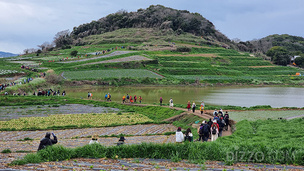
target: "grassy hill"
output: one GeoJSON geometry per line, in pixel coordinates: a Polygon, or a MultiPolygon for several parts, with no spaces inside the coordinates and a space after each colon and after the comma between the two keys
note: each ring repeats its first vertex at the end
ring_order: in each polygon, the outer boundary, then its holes
{"type": "Polygon", "coordinates": [[[242,53],[232,49],[223,48],[219,42],[212,45],[205,42],[201,37],[188,33],[177,35],[173,32],[147,28],[130,28],[126,29],[122,29],[98,35],[92,35],[84,38],[88,45],[80,46],[73,46],[69,49],[59,49],[39,54],[30,54],[20,57],[15,57],[5,61],[6,66],[1,66],[3,69],[14,68],[20,72],[26,71],[34,75],[40,74],[20,69],[20,64],[29,65],[37,68],[41,72],[45,72],[52,69],[57,75],[61,75],[66,83],[87,80],[85,83],[103,85],[108,85],[153,84],[162,84],[166,85],[179,84],[188,85],[188,84],[209,86],[207,85],[253,84],[304,85],[303,77],[295,76],[296,72],[302,72],[302,70],[292,67],[277,66],[266,60],[248,53],[242,53]],[[73,50],[78,52],[76,56],[70,55],[73,50]]]}

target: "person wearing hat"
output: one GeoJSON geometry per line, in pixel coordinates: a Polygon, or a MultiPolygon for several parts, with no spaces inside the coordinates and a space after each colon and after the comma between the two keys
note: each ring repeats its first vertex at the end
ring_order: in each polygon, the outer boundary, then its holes
{"type": "Polygon", "coordinates": [[[89,144],[98,143],[99,143],[98,140],[98,135],[94,134],[96,135],[93,135],[91,140],[90,140],[89,144]]]}
{"type": "Polygon", "coordinates": [[[217,137],[218,139],[219,129],[219,125],[217,124],[217,120],[213,120],[213,123],[210,129],[211,133],[211,141],[216,141],[217,137]]]}
{"type": "Polygon", "coordinates": [[[121,136],[118,142],[117,141],[117,146],[125,144],[125,142],[123,141],[127,140],[123,137],[125,136],[121,136]]]}
{"type": "Polygon", "coordinates": [[[48,131],[43,139],[41,139],[38,149],[38,151],[47,147],[48,146],[55,144],[58,142],[57,139],[57,138],[53,132],[52,134],[54,138],[55,139],[51,139],[50,137],[51,135],[50,131],[49,133],[48,131]]]}
{"type": "Polygon", "coordinates": [[[181,131],[181,127],[178,127],[177,131],[176,132],[176,143],[182,143],[184,139],[184,136],[182,132],[181,131]]]}

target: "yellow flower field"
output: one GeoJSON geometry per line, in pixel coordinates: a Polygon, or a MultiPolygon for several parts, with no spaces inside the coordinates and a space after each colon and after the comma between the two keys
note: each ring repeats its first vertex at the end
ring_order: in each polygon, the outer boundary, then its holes
{"type": "Polygon", "coordinates": [[[89,125],[91,127],[98,127],[114,125],[129,125],[148,122],[154,121],[145,116],[140,114],[133,114],[125,113],[121,115],[113,114],[96,114],[92,113],[90,114],[65,114],[51,115],[47,117],[30,117],[8,120],[10,121],[0,121],[0,128],[5,129],[10,129],[14,128],[17,130],[26,129],[28,128],[45,129],[48,127],[58,126],[59,127],[70,126],[72,125],[80,127],[88,127],[85,125],[89,125]]]}

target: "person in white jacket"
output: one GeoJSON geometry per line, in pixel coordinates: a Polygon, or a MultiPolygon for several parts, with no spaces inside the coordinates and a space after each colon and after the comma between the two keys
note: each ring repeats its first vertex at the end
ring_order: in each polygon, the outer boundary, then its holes
{"type": "Polygon", "coordinates": [[[217,124],[217,120],[213,120],[213,124],[212,124],[210,129],[211,135],[211,141],[216,141],[217,137],[218,139],[219,129],[219,125],[217,124]],[[215,130],[216,131],[213,130],[214,128],[215,130]]]}
{"type": "Polygon", "coordinates": [[[182,132],[181,131],[181,127],[178,127],[177,131],[176,132],[176,143],[182,143],[184,140],[184,136],[182,132]]]}

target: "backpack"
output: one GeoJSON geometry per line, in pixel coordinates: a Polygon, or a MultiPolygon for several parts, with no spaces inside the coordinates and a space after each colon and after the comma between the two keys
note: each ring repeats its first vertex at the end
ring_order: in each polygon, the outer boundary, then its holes
{"type": "Polygon", "coordinates": [[[213,123],[212,129],[212,133],[214,136],[217,132],[216,130],[217,126],[214,124],[213,123]]]}
{"type": "Polygon", "coordinates": [[[205,125],[204,125],[200,127],[199,132],[200,135],[203,135],[204,131],[204,129],[205,125]]]}

